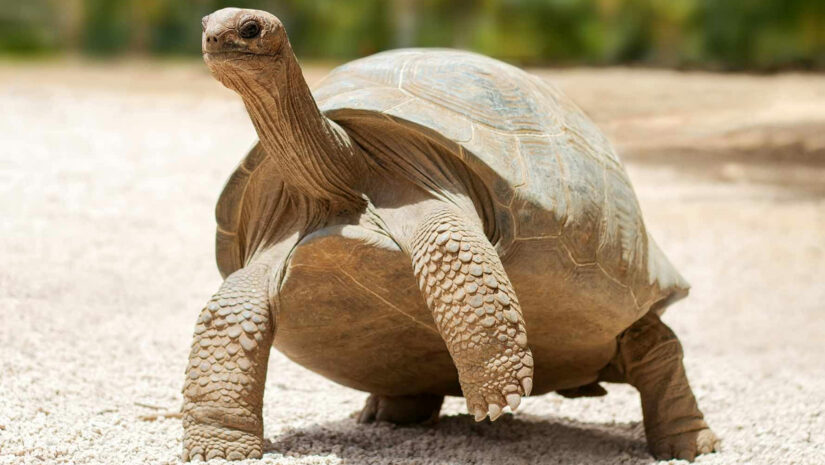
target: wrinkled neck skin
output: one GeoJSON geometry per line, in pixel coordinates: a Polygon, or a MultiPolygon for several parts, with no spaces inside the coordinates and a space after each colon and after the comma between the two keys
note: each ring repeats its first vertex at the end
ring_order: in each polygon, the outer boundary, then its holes
{"type": "Polygon", "coordinates": [[[367,165],[364,153],[343,129],[320,113],[291,48],[286,44],[286,49],[276,57],[261,57],[262,68],[256,72],[234,72],[228,69],[219,78],[240,94],[266,152],[277,165],[287,185],[310,198],[327,202],[332,210],[357,210],[363,206],[361,181],[365,176],[367,165]]]}

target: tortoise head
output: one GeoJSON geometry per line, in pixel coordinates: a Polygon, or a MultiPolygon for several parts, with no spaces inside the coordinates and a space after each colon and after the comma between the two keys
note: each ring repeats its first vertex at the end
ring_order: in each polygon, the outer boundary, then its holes
{"type": "Polygon", "coordinates": [[[203,33],[202,38],[202,51],[204,59],[211,72],[226,86],[236,90],[232,82],[232,75],[240,78],[253,77],[262,73],[271,74],[272,69],[277,66],[283,53],[289,53],[288,39],[282,23],[276,16],[260,10],[224,8],[202,18],[203,33]]]}

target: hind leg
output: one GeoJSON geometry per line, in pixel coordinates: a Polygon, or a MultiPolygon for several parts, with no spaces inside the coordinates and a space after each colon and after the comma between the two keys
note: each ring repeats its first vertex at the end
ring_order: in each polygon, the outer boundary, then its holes
{"type": "Polygon", "coordinates": [[[367,400],[365,405],[358,418],[358,423],[370,423],[378,421],[400,424],[431,424],[437,421],[444,397],[439,395],[428,394],[401,396],[387,396],[371,394],[367,400]]]}
{"type": "Polygon", "coordinates": [[[682,361],[682,346],[673,331],[664,324],[655,313],[650,312],[619,336],[617,356],[603,377],[605,381],[624,381],[636,387],[640,393],[647,441],[651,453],[658,459],[682,459],[692,461],[696,455],[713,452],[718,449],[720,441],[709,428],[703,417],[687,379],[682,361]]]}

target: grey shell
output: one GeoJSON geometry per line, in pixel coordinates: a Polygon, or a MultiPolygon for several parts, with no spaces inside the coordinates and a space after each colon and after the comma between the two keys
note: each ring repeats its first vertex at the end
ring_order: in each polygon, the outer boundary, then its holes
{"type": "MultiPolygon", "coordinates": [[[[560,267],[585,267],[604,274],[628,291],[640,313],[655,304],[658,309],[686,294],[689,287],[647,233],[635,194],[618,155],[596,126],[567,97],[549,83],[512,66],[477,54],[459,51],[406,49],[381,53],[345,64],[333,70],[313,91],[322,113],[345,126],[366,118],[383,118],[425,135],[459,158],[486,184],[493,201],[499,236],[496,246],[503,256],[526,241],[552,241],[563,255],[560,267]]],[[[225,189],[218,206],[219,215],[218,260],[222,271],[240,266],[243,244],[237,235],[227,235],[239,229],[242,190],[258,173],[256,168],[264,158],[256,146],[225,189]]]]}

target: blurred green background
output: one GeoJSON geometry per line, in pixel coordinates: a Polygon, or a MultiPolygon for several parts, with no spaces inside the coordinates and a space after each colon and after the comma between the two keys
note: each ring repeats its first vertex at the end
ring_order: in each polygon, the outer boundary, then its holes
{"type": "Polygon", "coordinates": [[[589,65],[630,64],[734,70],[825,69],[825,0],[354,0],[0,0],[0,55],[43,55],[69,53],[105,56],[126,55],[198,55],[200,44],[200,17],[224,6],[252,7],[272,11],[286,23],[294,47],[300,58],[342,60],[396,47],[433,46],[466,48],[521,64],[538,65],[589,65]]]}

